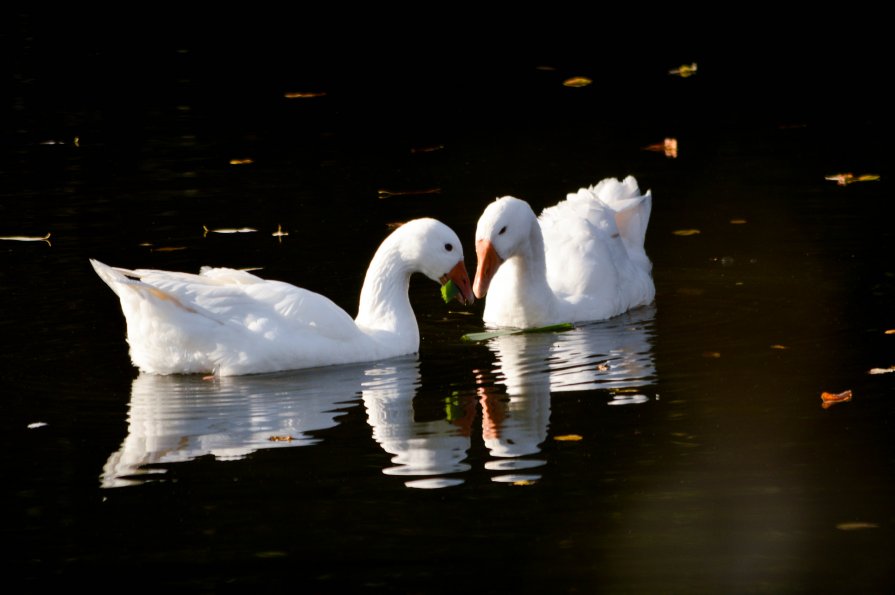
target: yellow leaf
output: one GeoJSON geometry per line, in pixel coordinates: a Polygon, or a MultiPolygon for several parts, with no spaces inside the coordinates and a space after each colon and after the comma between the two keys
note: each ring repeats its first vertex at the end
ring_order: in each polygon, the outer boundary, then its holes
{"type": "Polygon", "coordinates": [[[584,440],[582,436],[575,434],[568,434],[566,435],[559,435],[554,437],[554,440],[559,441],[579,441],[584,440]]]}
{"type": "Polygon", "coordinates": [[[532,480],[519,480],[512,482],[512,485],[517,486],[528,486],[535,485],[536,482],[532,480]]]}
{"type": "Polygon", "coordinates": [[[670,70],[668,74],[679,76],[683,78],[686,78],[695,74],[697,70],[697,63],[694,62],[688,65],[681,65],[680,67],[670,70]]]}
{"type": "Polygon", "coordinates": [[[889,329],[885,331],[884,330],[884,334],[889,335],[895,335],[895,329],[889,329]]]}
{"type": "Polygon", "coordinates": [[[584,87],[592,84],[592,80],[586,77],[577,76],[566,79],[567,80],[563,81],[563,85],[568,87],[577,88],[584,87]]]}
{"type": "Polygon", "coordinates": [[[230,159],[229,163],[232,165],[244,165],[251,164],[253,163],[253,159],[249,158],[238,158],[236,159],[230,159]]]}
{"type": "Polygon", "coordinates": [[[874,174],[864,174],[856,176],[852,173],[848,172],[846,173],[842,173],[826,176],[825,179],[831,181],[835,181],[837,185],[844,186],[857,182],[878,181],[881,176],[874,174]]]}
{"type": "Polygon", "coordinates": [[[696,235],[702,233],[697,229],[681,229],[673,231],[674,236],[675,235],[684,237],[696,235]]]}
{"type": "Polygon", "coordinates": [[[294,440],[293,436],[288,435],[282,436],[278,436],[274,435],[276,436],[270,436],[267,440],[274,442],[290,442],[294,440]]]}

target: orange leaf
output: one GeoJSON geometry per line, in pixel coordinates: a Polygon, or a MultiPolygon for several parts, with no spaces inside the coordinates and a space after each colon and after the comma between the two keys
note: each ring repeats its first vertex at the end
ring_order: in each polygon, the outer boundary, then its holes
{"type": "Polygon", "coordinates": [[[555,436],[553,440],[560,441],[578,441],[583,440],[582,436],[575,434],[569,434],[567,435],[563,435],[555,436]]]}
{"type": "Polygon", "coordinates": [[[822,392],[821,396],[822,402],[822,407],[825,409],[835,404],[851,401],[853,396],[851,390],[847,390],[840,393],[836,393],[822,392]]]}

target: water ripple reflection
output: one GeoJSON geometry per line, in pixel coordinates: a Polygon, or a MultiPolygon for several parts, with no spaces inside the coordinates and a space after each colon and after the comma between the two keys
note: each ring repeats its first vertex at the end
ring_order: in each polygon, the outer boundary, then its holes
{"type": "Polygon", "coordinates": [[[137,484],[165,471],[160,465],[188,461],[208,454],[219,460],[235,460],[261,449],[315,445],[322,440],[313,433],[334,427],[349,408],[358,406],[360,393],[406,396],[411,399],[419,383],[419,361],[414,357],[393,359],[383,364],[351,365],[271,374],[203,379],[197,376],[162,376],[141,374],[132,383],[128,433],[121,446],[106,462],[101,477],[102,487],[116,487],[137,484]]]}
{"type": "MultiPolygon", "coordinates": [[[[494,471],[515,471],[537,467],[546,463],[536,459],[520,459],[538,453],[548,434],[552,392],[607,390],[612,397],[608,404],[613,405],[644,403],[649,400],[639,389],[654,382],[656,376],[652,347],[654,307],[636,310],[610,320],[581,326],[563,333],[523,334],[498,336],[488,341],[488,346],[495,356],[495,367],[488,373],[479,373],[478,378],[483,415],[483,436],[485,444],[494,460],[486,463],[484,468],[494,471]]],[[[537,474],[492,476],[493,481],[534,481],[540,478],[537,474]]]]}

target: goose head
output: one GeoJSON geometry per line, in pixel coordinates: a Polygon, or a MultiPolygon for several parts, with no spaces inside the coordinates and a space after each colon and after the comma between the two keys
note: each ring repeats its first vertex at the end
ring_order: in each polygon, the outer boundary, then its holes
{"type": "Polygon", "coordinates": [[[457,289],[455,297],[461,304],[470,305],[474,302],[474,297],[464,261],[462,246],[457,234],[445,224],[430,217],[411,221],[401,226],[395,233],[401,237],[399,249],[403,260],[408,263],[414,270],[443,285],[452,281],[457,289]]]}
{"type": "Polygon", "coordinates": [[[536,215],[527,202],[510,196],[505,196],[494,201],[485,209],[478,221],[475,235],[477,259],[477,265],[473,289],[476,297],[481,298],[485,296],[494,275],[503,262],[530,249],[532,226],[538,225],[536,215]]]}

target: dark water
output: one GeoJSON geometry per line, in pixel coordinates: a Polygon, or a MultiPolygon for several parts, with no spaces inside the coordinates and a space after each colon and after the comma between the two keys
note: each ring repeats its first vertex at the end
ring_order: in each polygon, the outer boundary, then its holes
{"type": "Polygon", "coordinates": [[[747,35],[660,43],[661,26],[640,32],[648,51],[624,53],[625,32],[545,37],[570,23],[564,15],[515,28],[380,24],[230,16],[222,22],[140,15],[146,28],[58,12],[54,17],[18,16],[3,37],[10,49],[4,103],[0,236],[50,236],[50,242],[0,240],[0,374],[4,385],[6,575],[31,586],[79,585],[97,591],[147,587],[213,592],[292,588],[300,592],[366,591],[375,592],[889,592],[895,584],[894,375],[867,372],[895,365],[895,281],[888,140],[890,117],[879,89],[880,35],[792,36],[785,23],[747,35]],[[512,193],[540,209],[603,177],[633,174],[655,196],[647,243],[657,288],[655,305],[566,333],[505,337],[478,345],[459,338],[481,328],[481,307],[444,306],[434,283],[416,278],[410,288],[423,336],[419,355],[358,366],[216,380],[142,377],[130,366],[117,299],[90,269],[88,257],[121,266],[194,271],[201,265],[262,268],[259,274],[322,292],[353,313],[367,261],[393,222],[433,215],[453,227],[463,240],[471,273],[474,221],[491,198],[512,193]],[[881,175],[879,180],[840,186],[824,177],[843,172],[881,175]],[[848,389],[855,398],[824,410],[819,395],[848,389]],[[676,137],[678,158],[643,148],[676,137]],[[681,79],[667,70],[696,61],[697,75],[681,79]],[[256,233],[204,234],[203,228],[257,228],[256,233]],[[586,88],[562,86],[571,75],[594,79],[586,88]],[[289,93],[326,93],[318,97],[286,99],[289,93]],[[439,191],[383,196],[380,191],[439,191]]]}

